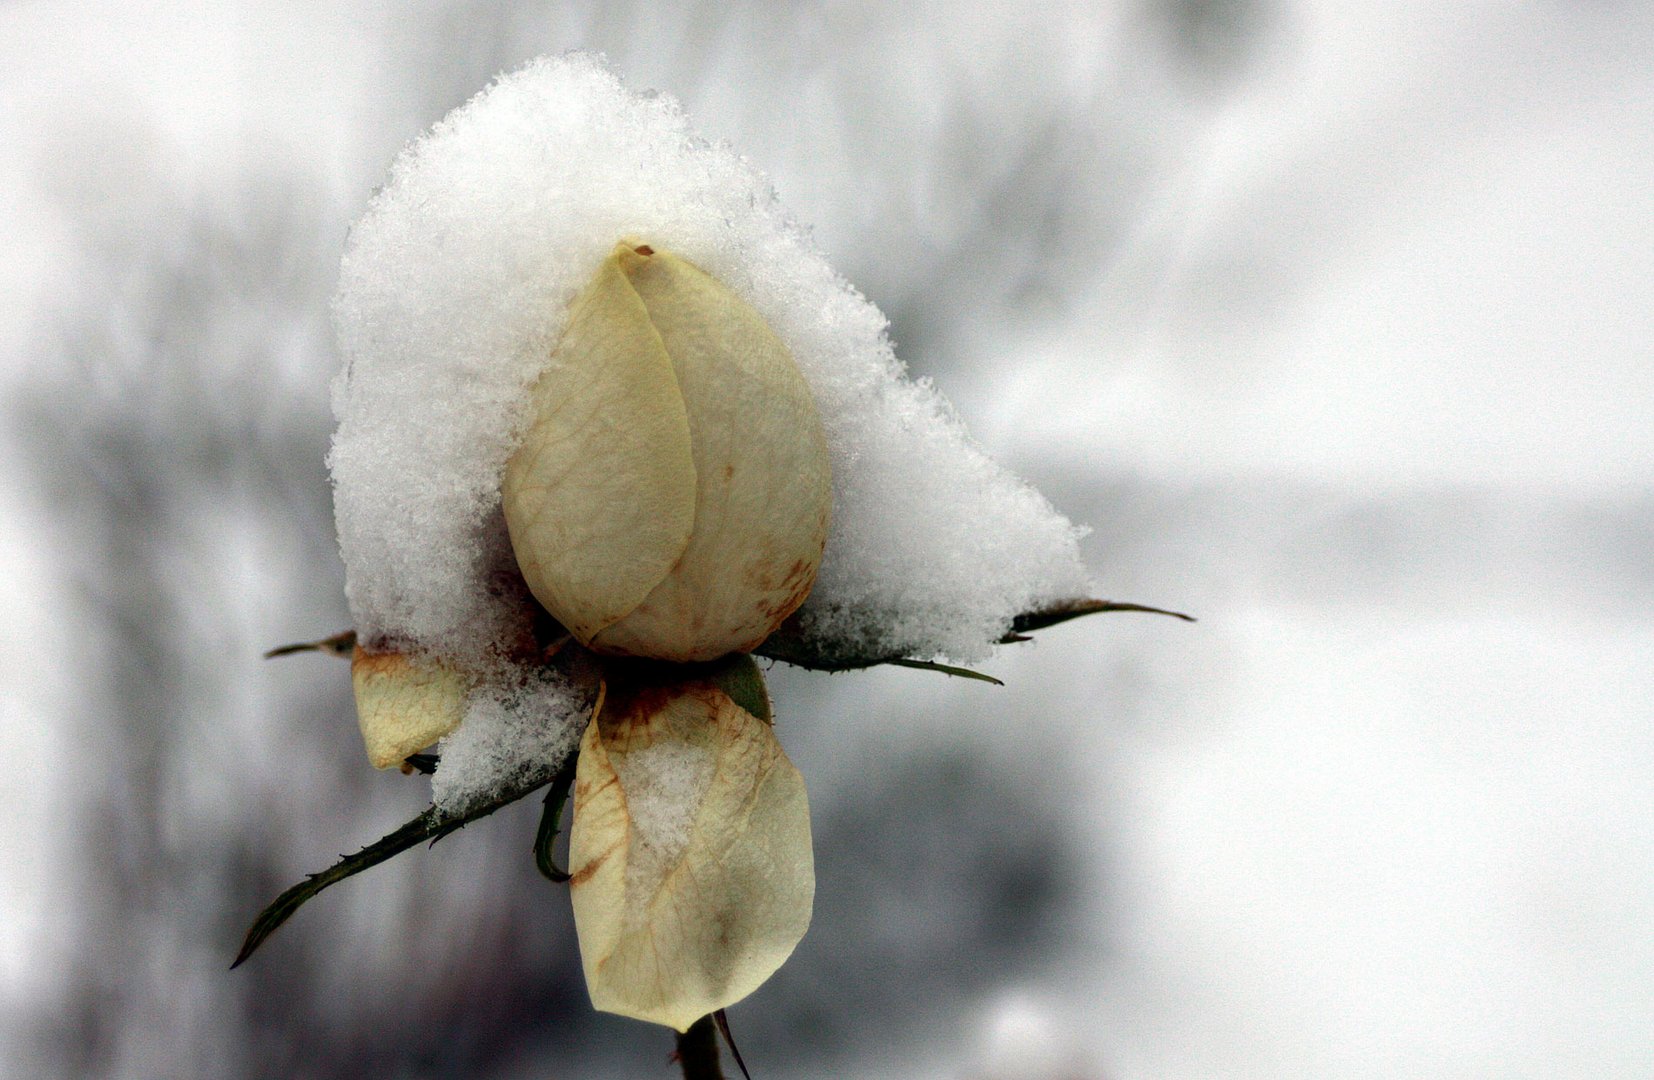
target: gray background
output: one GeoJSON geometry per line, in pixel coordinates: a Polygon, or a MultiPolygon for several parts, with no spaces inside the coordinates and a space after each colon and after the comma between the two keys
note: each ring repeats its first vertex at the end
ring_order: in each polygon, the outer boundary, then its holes
{"type": "Polygon", "coordinates": [[[0,1070],[26,1077],[670,1077],[665,1031],[589,1011],[565,901],[526,857],[535,809],[521,806],[326,894],[238,972],[224,970],[248,918],[281,887],[417,813],[424,783],[366,769],[341,664],[318,656],[264,664],[261,649],[346,626],[324,469],[332,354],[325,310],[344,233],[400,145],[503,70],[536,53],[599,48],[634,87],[661,87],[766,171],[837,267],[883,308],[913,373],[936,378],[982,443],[1093,531],[1084,549],[1106,595],[1193,610],[1200,624],[1117,615],[1058,628],[988,664],[1003,690],[912,671],[772,676],[782,737],[811,785],[821,886],[815,925],[793,961],[731,1016],[762,1078],[1633,1077],[1654,1074],[1654,754],[1646,722],[1654,681],[1654,349],[1654,11],[1640,3],[1135,3],[495,4],[7,4],[0,8],[0,464],[0,680],[6,775],[0,797],[0,1070]]]}

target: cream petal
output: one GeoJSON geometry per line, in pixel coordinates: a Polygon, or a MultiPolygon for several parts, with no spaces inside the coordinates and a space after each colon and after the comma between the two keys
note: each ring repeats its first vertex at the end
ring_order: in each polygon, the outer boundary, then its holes
{"type": "Polygon", "coordinates": [[[802,779],[777,742],[769,725],[737,705],[712,681],[628,691],[611,685],[602,713],[587,728],[580,748],[570,849],[571,896],[588,988],[595,1008],[684,1030],[700,1017],[736,1002],[761,985],[790,955],[810,922],[814,885],[808,806],[802,779]]]}
{"type": "Polygon", "coordinates": [[[694,524],[696,475],[690,449],[690,427],[672,364],[643,304],[620,267],[622,247],[609,257],[573,304],[567,328],[533,391],[530,429],[505,469],[502,484],[504,514],[517,561],[534,596],[583,643],[639,606],[684,554],[694,524]]]}
{"type": "Polygon", "coordinates": [[[396,651],[376,652],[357,646],[352,657],[352,681],[359,723],[367,753],[373,766],[382,769],[400,764],[408,756],[428,746],[455,728],[464,717],[465,703],[471,686],[468,676],[435,660],[415,659],[396,651]]]}
{"type": "Polygon", "coordinates": [[[673,365],[687,413],[697,484],[693,534],[679,562],[637,608],[596,636],[592,643],[599,650],[680,661],[707,660],[757,647],[805,598],[813,585],[826,537],[831,500],[831,476],[825,438],[811,392],[786,347],[751,306],[698,267],[667,252],[643,253],[623,246],[619,264],[642,301],[673,365]]]}

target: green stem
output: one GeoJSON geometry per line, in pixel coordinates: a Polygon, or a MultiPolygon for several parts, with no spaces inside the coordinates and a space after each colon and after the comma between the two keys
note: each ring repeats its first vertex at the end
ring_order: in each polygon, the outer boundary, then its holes
{"type": "Polygon", "coordinates": [[[685,1080],[725,1080],[720,1063],[716,1029],[711,1015],[698,1019],[687,1031],[676,1035],[677,1057],[685,1080]]]}

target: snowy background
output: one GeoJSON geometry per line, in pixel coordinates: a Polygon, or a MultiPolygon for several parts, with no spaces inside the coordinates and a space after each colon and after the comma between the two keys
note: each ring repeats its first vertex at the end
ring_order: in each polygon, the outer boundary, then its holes
{"type": "Polygon", "coordinates": [[[1201,623],[1110,615],[1058,628],[985,664],[1005,689],[912,671],[772,676],[782,738],[811,785],[822,887],[815,924],[794,960],[731,1017],[758,1075],[1047,1080],[1228,1077],[1643,1077],[1654,1067],[1654,807],[1654,422],[1654,7],[1628,2],[1457,5],[1146,0],[1113,4],[503,4],[9,4],[0,9],[0,451],[3,461],[0,717],[10,769],[0,800],[0,1073],[27,1077],[667,1077],[665,1032],[588,1010],[565,899],[537,876],[527,851],[536,808],[519,807],[325,894],[238,972],[224,970],[249,917],[281,887],[418,812],[426,784],[364,767],[343,665],[318,655],[265,664],[262,649],[346,626],[324,467],[334,355],[325,311],[345,233],[399,146],[502,71],[537,53],[600,48],[633,87],[662,87],[764,170],[837,267],[890,315],[899,353],[942,386],[982,444],[1093,531],[1084,550],[1107,595],[1195,611],[1201,623]]]}

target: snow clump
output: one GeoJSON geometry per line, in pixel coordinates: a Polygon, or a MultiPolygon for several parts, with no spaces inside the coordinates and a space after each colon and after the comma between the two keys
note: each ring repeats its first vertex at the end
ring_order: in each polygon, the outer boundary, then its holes
{"type": "Polygon", "coordinates": [[[495,671],[476,692],[467,726],[496,723],[523,677],[511,655],[533,618],[502,523],[501,473],[525,427],[529,392],[560,337],[570,301],[621,239],[672,251],[712,274],[754,307],[788,347],[813,391],[829,445],[835,486],[831,527],[816,587],[799,614],[807,639],[833,652],[981,659],[1021,611],[1086,594],[1088,581],[1076,550],[1079,532],[1042,497],[982,454],[932,386],[906,379],[878,310],[829,267],[801,227],[783,213],[767,180],[729,148],[697,137],[673,98],[630,91],[593,55],[538,59],[499,79],[404,150],[349,237],[333,312],[345,364],[332,389],[338,427],[329,459],[350,605],[362,640],[436,655],[474,671],[495,671]]]}

